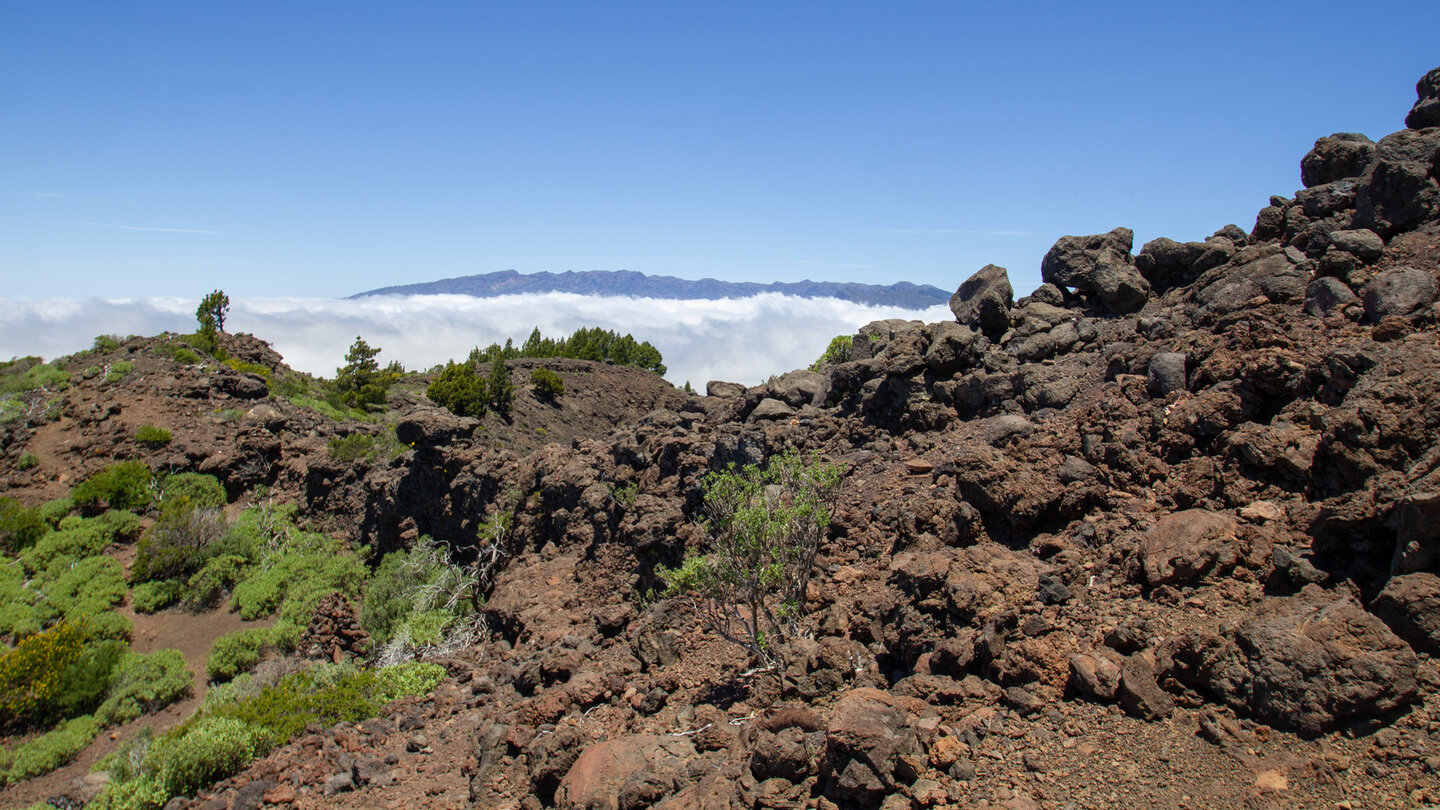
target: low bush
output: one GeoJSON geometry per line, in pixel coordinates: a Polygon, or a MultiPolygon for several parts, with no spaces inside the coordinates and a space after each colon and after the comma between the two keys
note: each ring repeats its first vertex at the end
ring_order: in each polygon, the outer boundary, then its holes
{"type": "Polygon", "coordinates": [[[186,472],[168,475],[160,482],[160,509],[184,509],[188,508],[221,509],[228,503],[228,497],[223,486],[215,476],[201,473],[186,472]]]}
{"type": "Polygon", "coordinates": [[[168,733],[156,739],[148,750],[143,767],[163,788],[168,797],[191,795],[210,784],[239,772],[251,762],[257,754],[256,732],[244,722],[227,717],[205,717],[177,728],[177,733],[168,733]]]}
{"type": "Polygon", "coordinates": [[[66,670],[84,654],[86,643],[89,639],[88,629],[83,622],[63,622],[55,626],[22,639],[11,649],[0,655],[0,722],[13,727],[22,727],[47,714],[57,698],[61,696],[66,670]]]}
{"type": "Polygon", "coordinates": [[[76,504],[84,508],[93,508],[102,502],[114,509],[142,511],[150,505],[154,498],[153,474],[147,464],[137,461],[128,461],[115,464],[89,477],[72,490],[71,496],[76,504]]]}
{"type": "Polygon", "coordinates": [[[186,582],[176,579],[137,583],[132,590],[132,605],[137,613],[152,614],[179,603],[186,593],[186,582]]]}
{"type": "Polygon", "coordinates": [[[273,373],[272,369],[265,366],[244,361],[237,358],[229,358],[223,361],[225,365],[240,372],[252,374],[259,376],[268,381],[271,377],[273,373]]]}
{"type": "Polygon", "coordinates": [[[141,534],[143,530],[143,524],[139,516],[127,510],[113,509],[105,512],[93,519],[95,524],[104,532],[109,535],[111,543],[123,543],[134,542],[141,534]]]}
{"type": "Polygon", "coordinates": [[[173,436],[172,432],[166,428],[146,424],[137,428],[134,437],[137,442],[148,446],[157,447],[167,444],[172,440],[173,436]]]}
{"type": "Polygon", "coordinates": [[[219,510],[171,508],[165,510],[140,539],[135,560],[131,567],[132,580],[136,582],[186,578],[202,568],[210,557],[222,550],[222,543],[227,533],[227,527],[219,510]]]}
{"type": "Polygon", "coordinates": [[[226,681],[254,668],[266,651],[276,647],[277,633],[271,628],[250,628],[219,637],[214,643],[206,662],[206,669],[211,681],[226,681]]]}
{"type": "Polygon", "coordinates": [[[82,559],[99,554],[110,545],[114,537],[110,525],[102,523],[97,519],[88,519],[73,516],[63,519],[57,529],[46,534],[28,548],[20,552],[18,559],[32,575],[41,575],[56,562],[68,566],[82,559]]]}
{"type": "Polygon", "coordinates": [[[361,433],[353,433],[346,436],[332,438],[328,445],[328,453],[331,458],[342,463],[351,463],[367,455],[375,448],[375,438],[369,434],[361,433]]]}
{"type": "Polygon", "coordinates": [[[123,565],[111,557],[99,555],[89,557],[67,566],[54,565],[36,577],[35,588],[46,595],[48,605],[58,617],[70,619],[95,618],[123,602],[128,589],[125,581],[123,565]]]}
{"type": "Polygon", "coordinates": [[[32,453],[26,452],[20,455],[17,459],[16,466],[17,470],[25,471],[39,467],[39,457],[32,453]]]}
{"type": "Polygon", "coordinates": [[[96,337],[93,342],[91,350],[97,353],[107,353],[115,351],[119,349],[121,344],[121,338],[117,335],[103,334],[96,337]]]}
{"type": "Polygon", "coordinates": [[[27,586],[28,578],[23,568],[17,560],[0,557],[0,636],[7,636],[16,640],[39,632],[43,627],[42,616],[36,605],[41,596],[27,586]]]}
{"type": "Polygon", "coordinates": [[[101,703],[110,686],[114,672],[129,647],[125,642],[111,639],[105,639],[86,644],[78,658],[66,667],[62,674],[57,694],[44,718],[48,723],[92,713],[101,703]]]}
{"type": "Polygon", "coordinates": [[[0,496],[0,548],[6,551],[15,552],[30,546],[43,537],[50,529],[38,508],[30,508],[11,498],[0,496]]]}
{"type": "Polygon", "coordinates": [[[538,367],[531,372],[531,380],[532,386],[537,396],[544,399],[552,400],[564,395],[564,385],[558,374],[546,367],[538,367]]]}
{"type": "Polygon", "coordinates": [[[202,610],[214,607],[222,601],[225,597],[243,577],[247,560],[242,556],[234,554],[221,554],[208,560],[205,565],[186,582],[183,589],[183,599],[187,608],[193,610],[202,610]]]}
{"type": "Polygon", "coordinates": [[[0,784],[12,783],[47,773],[70,762],[81,751],[89,745],[100,731],[101,725],[96,718],[86,715],[74,718],[59,727],[14,748],[0,753],[0,784]]]}
{"type": "Polygon", "coordinates": [[[61,520],[70,515],[74,510],[76,505],[73,499],[67,497],[54,500],[41,504],[38,508],[40,515],[51,528],[57,527],[61,520]]]}
{"type": "Polygon", "coordinates": [[[253,620],[278,612],[280,618],[302,625],[307,624],[315,607],[326,594],[338,590],[348,595],[358,594],[367,576],[366,568],[360,560],[336,541],[318,534],[299,533],[292,538],[290,549],[270,555],[263,567],[235,586],[232,598],[243,619],[253,620]]]}
{"type": "Polygon", "coordinates": [[[170,797],[165,788],[157,779],[146,777],[122,781],[116,780],[112,772],[112,778],[92,802],[86,805],[86,810],[161,810],[170,797]]]}
{"type": "Polygon", "coordinates": [[[115,667],[108,691],[95,713],[104,725],[121,724],[162,708],[184,697],[190,690],[192,677],[180,652],[171,648],[148,654],[126,652],[115,667]]]}
{"type": "Polygon", "coordinates": [[[134,367],[132,362],[123,360],[114,362],[107,367],[104,379],[104,383],[109,384],[115,384],[122,381],[133,372],[134,367]]]}

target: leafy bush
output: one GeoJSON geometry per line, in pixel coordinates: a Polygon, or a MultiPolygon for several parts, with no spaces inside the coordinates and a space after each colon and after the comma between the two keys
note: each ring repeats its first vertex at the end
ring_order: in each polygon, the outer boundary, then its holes
{"type": "Polygon", "coordinates": [[[207,560],[222,549],[220,542],[226,537],[227,527],[218,509],[166,509],[139,541],[136,559],[131,567],[131,575],[134,582],[186,578],[204,566],[207,560]]]}
{"type": "Polygon", "coordinates": [[[243,577],[248,560],[244,557],[236,554],[220,554],[208,560],[203,567],[186,582],[183,589],[184,602],[190,610],[201,610],[213,607],[219,603],[243,577]]]}
{"type": "Polygon", "coordinates": [[[96,519],[88,519],[72,516],[61,521],[60,526],[20,553],[18,559],[32,575],[41,576],[58,561],[62,567],[67,567],[82,559],[99,554],[109,546],[115,537],[111,526],[96,519]]]}
{"type": "Polygon", "coordinates": [[[32,453],[26,452],[20,455],[17,459],[16,466],[16,470],[25,471],[35,468],[39,466],[39,457],[32,453]]]}
{"type": "Polygon", "coordinates": [[[53,528],[58,526],[58,524],[74,510],[76,505],[73,499],[67,497],[50,501],[40,505],[38,509],[41,516],[45,521],[47,525],[53,528]]]}
{"type": "Polygon", "coordinates": [[[708,474],[704,482],[710,553],[688,557],[678,569],[657,568],[657,573],[667,584],[666,595],[690,595],[703,619],[717,635],[744,648],[755,657],[772,665],[783,664],[777,642],[794,632],[805,607],[806,591],[820,545],[824,539],[838,497],[842,468],[813,459],[808,463],[796,453],[788,452],[772,458],[765,469],[752,465],[708,474]]]}
{"type": "Polygon", "coordinates": [[[126,652],[113,672],[109,689],[102,703],[96,711],[96,715],[104,725],[121,724],[162,708],[180,699],[190,691],[192,677],[181,653],[172,649],[163,649],[150,654],[126,652]]]}
{"type": "Polygon", "coordinates": [[[70,720],[60,727],[9,750],[0,753],[0,784],[12,783],[47,773],[71,761],[77,754],[91,743],[102,727],[95,717],[85,715],[70,720]]]}
{"type": "Polygon", "coordinates": [[[161,810],[170,797],[163,784],[154,778],[147,777],[121,781],[115,779],[112,772],[112,780],[108,782],[92,802],[86,805],[86,810],[161,810]]]}
{"type": "Polygon", "coordinates": [[[127,510],[119,509],[110,509],[93,519],[96,525],[109,536],[111,543],[123,543],[135,541],[140,535],[143,530],[143,524],[139,516],[127,510]]]}
{"type": "Polygon", "coordinates": [[[129,647],[125,642],[107,639],[86,645],[77,659],[66,667],[62,674],[56,697],[49,708],[45,719],[55,721],[91,713],[99,706],[110,686],[114,671],[129,647]]]}
{"type": "Polygon", "coordinates": [[[346,436],[332,438],[328,444],[328,453],[331,458],[342,463],[353,463],[358,459],[366,456],[373,451],[376,442],[374,436],[363,433],[353,433],[346,436]]]}
{"type": "Polygon", "coordinates": [[[558,374],[546,367],[538,367],[531,372],[531,382],[537,396],[552,400],[564,395],[564,385],[558,374]]]}
{"type": "Polygon", "coordinates": [[[278,635],[273,628],[250,628],[219,637],[214,643],[206,663],[207,673],[212,681],[222,681],[231,679],[254,668],[266,651],[277,646],[278,635]]]}
{"type": "Polygon", "coordinates": [[[93,508],[102,502],[114,509],[142,511],[150,505],[154,498],[153,474],[147,464],[137,461],[127,461],[115,464],[91,476],[72,489],[71,496],[76,504],[85,508],[93,508]]]}
{"type": "Polygon", "coordinates": [[[31,546],[50,530],[38,508],[28,508],[12,498],[0,497],[0,549],[12,552],[31,546]]]}
{"type": "Polygon", "coordinates": [[[360,613],[361,624],[377,644],[382,644],[391,639],[417,609],[417,599],[422,589],[440,579],[443,571],[431,546],[432,542],[427,536],[413,550],[392,552],[385,556],[370,578],[365,590],[360,613]]]}
{"type": "Polygon", "coordinates": [[[135,585],[132,592],[132,605],[137,613],[152,614],[178,603],[186,592],[186,582],[176,579],[143,582],[135,585]]]}
{"type": "Polygon", "coordinates": [[[107,367],[104,379],[104,383],[109,384],[114,384],[120,382],[133,372],[134,367],[132,362],[123,360],[114,362],[107,367]]]}
{"type": "Polygon", "coordinates": [[[253,574],[234,588],[234,601],[244,619],[253,620],[277,612],[282,620],[288,620],[301,625],[307,624],[316,606],[323,597],[332,591],[339,590],[347,594],[358,594],[368,574],[365,567],[355,555],[338,547],[333,541],[327,541],[322,546],[282,553],[267,561],[268,567],[253,574]]]}
{"type": "Polygon", "coordinates": [[[103,334],[96,337],[93,342],[91,350],[97,353],[107,353],[115,351],[119,349],[121,344],[121,338],[117,335],[103,334]]]}
{"type": "Polygon", "coordinates": [[[156,446],[168,444],[173,438],[172,432],[166,428],[145,424],[136,429],[135,440],[141,444],[156,446]]]}
{"type": "Polygon", "coordinates": [[[178,734],[165,734],[155,740],[148,750],[143,768],[162,786],[169,797],[193,794],[216,781],[226,778],[244,769],[257,755],[256,732],[241,720],[223,717],[206,717],[177,728],[178,734]]]}
{"type": "Polygon", "coordinates": [[[224,507],[228,500],[224,487],[215,476],[201,473],[186,472],[169,475],[161,481],[160,505],[162,509],[185,508],[220,509],[224,507]]]}
{"type": "Polygon", "coordinates": [[[122,563],[109,556],[91,556],[69,566],[53,566],[36,578],[39,588],[48,598],[48,604],[62,617],[70,619],[95,618],[123,602],[127,590],[122,563]]]}
{"type": "Polygon", "coordinates": [[[7,365],[4,372],[0,376],[0,395],[9,395],[22,394],[39,390],[62,391],[69,387],[70,381],[69,373],[57,365],[36,362],[25,367],[22,372],[17,364],[24,364],[32,359],[38,361],[38,358],[27,358],[7,365]]]}
{"type": "Polygon", "coordinates": [[[10,558],[0,558],[0,635],[6,635],[16,639],[37,633],[42,629],[45,616],[36,606],[41,596],[27,586],[27,577],[23,568],[18,561],[10,558]]]}
{"type": "Polygon", "coordinates": [[[241,360],[237,358],[230,358],[223,361],[225,365],[240,372],[256,375],[268,381],[273,373],[272,369],[262,365],[241,360]]]}
{"type": "Polygon", "coordinates": [[[0,723],[20,727],[46,715],[61,694],[67,669],[84,655],[89,630],[83,622],[63,622],[47,630],[33,634],[21,640],[11,649],[0,656],[0,723]]]}
{"type": "Polygon", "coordinates": [[[476,375],[474,365],[467,363],[448,363],[436,378],[426,389],[426,396],[435,403],[460,416],[482,417],[488,408],[488,394],[485,382],[476,375]]]}
{"type": "Polygon", "coordinates": [[[824,366],[846,362],[849,360],[853,337],[849,335],[839,335],[832,339],[824,353],[808,368],[813,371],[818,371],[824,366]]]}

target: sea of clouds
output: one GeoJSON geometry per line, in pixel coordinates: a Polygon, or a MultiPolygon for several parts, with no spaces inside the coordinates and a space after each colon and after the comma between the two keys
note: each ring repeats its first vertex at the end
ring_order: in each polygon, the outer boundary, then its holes
{"type": "MultiPolygon", "coordinates": [[[[459,295],[377,296],[358,299],[266,298],[233,299],[225,330],[253,334],[271,343],[293,368],[331,378],[357,335],[381,349],[380,361],[398,360],[408,369],[425,369],[450,359],[463,359],[472,348],[512,339],[522,343],[535,326],[547,337],[560,337],[585,326],[606,328],[647,340],[662,352],[669,380],[678,386],[690,381],[701,392],[709,379],[758,384],[773,375],[810,365],[837,334],[851,334],[870,321],[891,318],[937,321],[953,317],[944,305],[921,311],[865,305],[834,299],[807,299],[775,294],[713,301],[602,297],[549,293],[480,298],[459,295]]],[[[177,298],[90,299],[0,299],[0,358],[31,355],[53,358],[88,348],[97,334],[152,335],[166,331],[193,332],[198,300],[177,298]]]]}

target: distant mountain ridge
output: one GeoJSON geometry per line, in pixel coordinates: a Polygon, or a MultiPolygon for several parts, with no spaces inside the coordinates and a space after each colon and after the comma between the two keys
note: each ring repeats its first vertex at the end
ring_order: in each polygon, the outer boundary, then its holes
{"type": "Polygon", "coordinates": [[[542,272],[523,274],[512,269],[492,273],[458,277],[429,282],[385,287],[354,294],[351,299],[379,295],[413,295],[458,294],[479,297],[493,297],[512,294],[558,292],[602,296],[645,297],[667,299],[708,300],[745,297],[766,293],[777,293],[807,298],[832,298],[866,304],[893,306],[917,310],[948,303],[951,293],[932,286],[901,282],[888,285],[812,281],[759,283],[753,282],[728,282],[709,278],[690,280],[667,276],[652,276],[633,271],[569,271],[562,273],[542,272]]]}

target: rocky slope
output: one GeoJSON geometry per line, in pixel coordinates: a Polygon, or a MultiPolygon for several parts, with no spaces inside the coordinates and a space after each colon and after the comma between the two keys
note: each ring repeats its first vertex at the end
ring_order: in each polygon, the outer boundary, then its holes
{"type": "MultiPolygon", "coordinates": [[[[218,471],[236,485],[260,480],[354,538],[388,549],[426,533],[464,548],[488,513],[513,513],[512,544],[484,608],[490,637],[443,660],[453,676],[432,695],[358,727],[317,728],[194,802],[201,807],[702,807],[1408,807],[1440,802],[1440,530],[1436,530],[1440,421],[1440,68],[1424,77],[1406,129],[1375,142],[1351,133],[1321,138],[1301,162],[1303,190],[1263,207],[1250,231],[1229,224],[1203,243],[1149,242],[1136,254],[1129,230],[1061,239],[1043,260],[1043,287],[1015,302],[1004,269],[981,269],[952,298],[953,322],[874,322],[854,337],[849,361],[751,388],[712,382],[706,397],[607,390],[611,429],[529,415],[529,430],[462,419],[403,397],[395,433],[407,449],[391,462],[340,466],[319,452],[327,426],[270,401],[190,453],[178,442],[173,464],[218,471]],[[841,502],[809,594],[806,635],[790,642],[784,687],[706,630],[682,600],[653,600],[656,565],[673,565],[705,541],[698,523],[704,473],[789,449],[815,452],[846,467],[841,502]],[[556,443],[533,430],[568,430],[556,443]]],[[[142,406],[75,394],[62,422],[9,437],[5,455],[42,454],[40,471],[87,465],[107,422],[142,406]]],[[[143,402],[170,408],[188,383],[158,380],[143,402]]],[[[26,495],[56,484],[7,469],[5,483],[26,495]]],[[[567,392],[612,369],[567,368],[567,392]]],[[[218,375],[206,396],[242,397],[241,384],[218,375]]]]}

